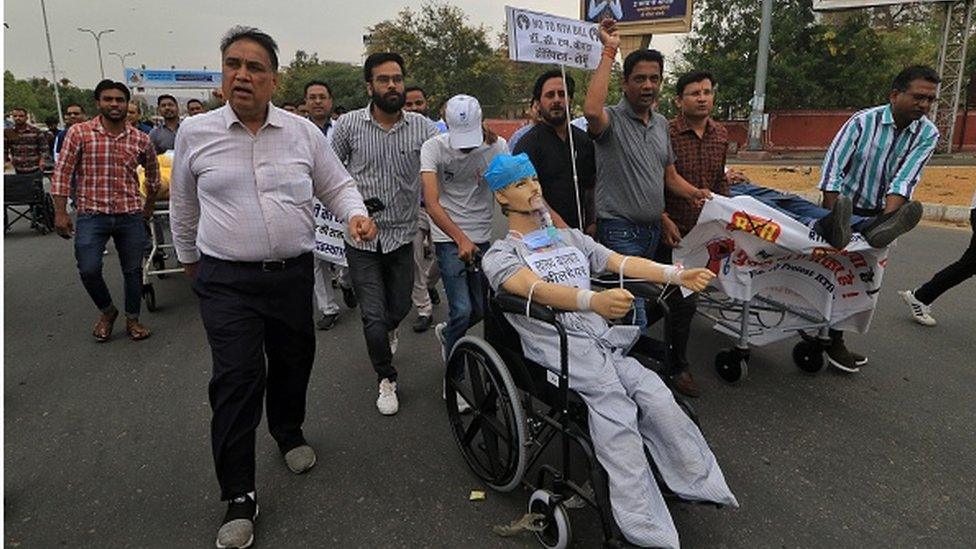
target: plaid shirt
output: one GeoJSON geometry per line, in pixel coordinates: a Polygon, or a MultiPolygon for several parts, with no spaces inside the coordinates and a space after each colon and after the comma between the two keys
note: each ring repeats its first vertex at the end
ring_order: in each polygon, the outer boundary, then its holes
{"type": "MultiPolygon", "coordinates": [[[[717,194],[729,196],[729,185],[725,175],[725,166],[728,137],[727,130],[720,124],[708,118],[703,136],[699,137],[684,116],[680,115],[669,122],[669,128],[673,150],[676,158],[675,165],[677,172],[692,185],[699,188],[706,188],[717,194]]],[[[678,227],[682,235],[687,234],[697,222],[701,209],[693,204],[666,191],[665,196],[665,210],[678,227]]]]}
{"type": "Polygon", "coordinates": [[[45,133],[29,124],[25,124],[24,129],[19,129],[15,126],[7,130],[6,153],[17,173],[30,173],[40,171],[42,159],[47,156],[48,148],[48,143],[45,133]]]}
{"type": "Polygon", "coordinates": [[[99,116],[90,121],[74,124],[67,132],[53,175],[51,195],[68,197],[71,193],[72,174],[76,175],[77,205],[78,212],[89,213],[116,214],[139,212],[143,206],[143,200],[140,195],[137,168],[140,164],[144,166],[149,190],[154,192],[160,188],[160,177],[158,161],[148,135],[126,124],[124,132],[116,136],[107,133],[101,123],[103,117],[99,116]]]}

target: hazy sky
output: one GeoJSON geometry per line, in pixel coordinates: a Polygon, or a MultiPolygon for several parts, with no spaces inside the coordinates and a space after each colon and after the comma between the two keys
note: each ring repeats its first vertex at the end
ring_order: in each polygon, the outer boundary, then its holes
{"type": "MultiPolygon", "coordinates": [[[[90,34],[77,31],[77,26],[96,30],[112,28],[115,32],[103,35],[101,42],[106,78],[122,79],[120,60],[108,52],[136,52],[125,60],[129,67],[201,69],[205,66],[213,71],[219,68],[218,40],[228,28],[236,24],[257,26],[278,40],[282,64],[290,63],[297,49],[319,53],[319,58],[358,63],[362,61],[362,36],[368,26],[393,17],[404,7],[420,7],[420,1],[376,0],[45,0],[58,78],[66,77],[80,86],[91,87],[100,79],[95,43],[90,34]]],[[[39,0],[7,0],[4,4],[4,22],[10,27],[4,30],[4,67],[18,77],[50,75],[39,0]]],[[[570,17],[578,17],[578,1],[572,0],[453,0],[469,17],[469,24],[485,24],[496,34],[502,28],[505,4],[570,17]]],[[[670,57],[679,45],[677,35],[656,36],[652,44],[670,57]]]]}

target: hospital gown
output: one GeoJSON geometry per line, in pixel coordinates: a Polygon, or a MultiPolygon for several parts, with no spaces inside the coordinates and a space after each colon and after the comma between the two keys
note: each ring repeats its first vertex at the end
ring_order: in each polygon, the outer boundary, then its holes
{"type": "MultiPolygon", "coordinates": [[[[643,450],[646,445],[667,486],[683,499],[738,506],[713,455],[700,431],[676,403],[670,391],[657,375],[626,355],[640,333],[636,326],[612,326],[595,312],[566,312],[558,316],[568,335],[569,387],[581,395],[589,410],[589,427],[598,459],[608,473],[610,498],[614,517],[625,537],[633,544],[660,547],[679,547],[678,534],[643,450]]],[[[603,273],[612,252],[577,230],[559,230],[560,242],[549,249],[531,250],[518,238],[511,236],[495,242],[483,258],[482,268],[495,291],[521,268],[529,268],[548,281],[589,289],[589,272],[603,273]],[[578,276],[580,264],[586,269],[585,277],[578,276]]],[[[505,313],[520,336],[526,357],[558,373],[560,364],[558,335],[551,325],[524,316],[505,313]]]]}

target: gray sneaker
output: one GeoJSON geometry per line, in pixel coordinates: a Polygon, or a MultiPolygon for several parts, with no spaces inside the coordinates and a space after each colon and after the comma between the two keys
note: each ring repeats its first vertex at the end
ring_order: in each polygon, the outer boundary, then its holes
{"type": "Polygon", "coordinates": [[[923,211],[922,203],[915,201],[910,201],[895,211],[877,216],[867,229],[862,231],[862,235],[870,246],[874,248],[884,248],[900,236],[914,228],[921,219],[923,211]]]}
{"type": "Polygon", "coordinates": [[[216,545],[217,549],[244,549],[251,546],[254,540],[254,522],[258,515],[258,507],[256,501],[248,495],[244,495],[234,498],[229,502],[224,521],[217,534],[216,545]]]}
{"type": "Polygon", "coordinates": [[[301,474],[312,468],[315,464],[317,459],[316,454],[313,449],[308,444],[296,447],[290,450],[284,455],[284,459],[289,470],[296,474],[301,474]]]}
{"type": "Polygon", "coordinates": [[[839,195],[830,213],[817,221],[814,225],[814,230],[835,249],[844,249],[850,241],[852,235],[851,218],[853,207],[851,199],[844,195],[839,195]]]}

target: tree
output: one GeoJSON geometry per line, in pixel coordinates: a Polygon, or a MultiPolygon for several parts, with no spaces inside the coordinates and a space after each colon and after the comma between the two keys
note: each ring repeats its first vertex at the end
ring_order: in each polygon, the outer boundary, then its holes
{"type": "MultiPolygon", "coordinates": [[[[18,79],[9,71],[4,71],[4,107],[6,112],[15,107],[24,108],[33,116],[34,120],[40,121],[50,117],[57,118],[57,113],[53,85],[47,79],[34,77],[24,80],[18,79]]],[[[90,117],[97,113],[91,89],[79,89],[66,79],[62,79],[59,89],[62,103],[62,110],[68,103],[78,103],[82,105],[90,117]]]]}
{"type": "Polygon", "coordinates": [[[287,102],[300,103],[304,98],[304,87],[309,81],[318,80],[327,82],[332,90],[334,106],[343,106],[349,109],[362,108],[367,102],[362,73],[362,69],[351,64],[332,61],[319,61],[317,53],[309,54],[302,50],[297,50],[293,61],[281,70],[279,78],[279,86],[274,98],[275,103],[287,102]]]}

